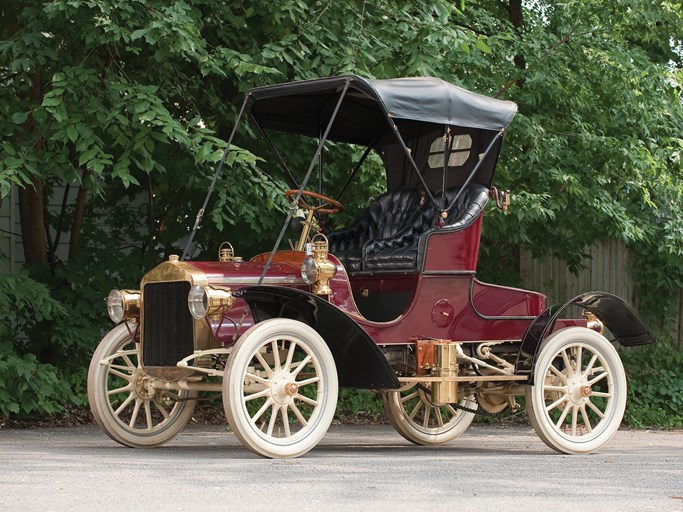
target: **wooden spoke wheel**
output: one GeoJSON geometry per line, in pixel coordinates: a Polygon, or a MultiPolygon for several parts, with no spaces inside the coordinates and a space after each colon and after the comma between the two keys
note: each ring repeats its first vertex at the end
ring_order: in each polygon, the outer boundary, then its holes
{"type": "Polygon", "coordinates": [[[559,452],[570,454],[590,453],[600,449],[617,432],[624,413],[627,394],[627,385],[624,369],[618,353],[609,341],[597,332],[581,327],[571,327],[554,333],[541,344],[534,370],[534,385],[526,388],[526,409],[532,425],[539,436],[547,445],[559,452]]]}
{"type": "Polygon", "coordinates": [[[94,354],[89,367],[87,385],[88,397],[92,413],[97,424],[111,438],[121,444],[132,447],[155,447],[167,442],[177,435],[190,419],[196,403],[197,392],[183,391],[150,390],[146,385],[147,376],[141,366],[139,345],[131,337],[125,324],[121,324],[108,333],[103,339],[94,354]]]}
{"type": "Polygon", "coordinates": [[[317,445],[331,424],[335,412],[338,393],[338,380],[334,359],[325,342],[316,331],[304,323],[289,319],[274,318],[256,324],[238,340],[228,360],[223,382],[223,401],[228,422],[235,434],[245,446],[261,456],[272,458],[288,458],[301,456],[317,445]]]}
{"type": "MultiPolygon", "coordinates": [[[[450,404],[442,405],[436,405],[431,402],[429,392],[423,388],[429,389],[429,384],[425,383],[421,386],[410,384],[395,391],[386,391],[382,393],[386,413],[391,424],[400,435],[411,442],[420,445],[437,445],[446,443],[461,435],[470,426],[475,414],[457,408],[450,404]]],[[[476,402],[472,399],[462,399],[459,405],[472,409],[478,408],[476,402]]]]}

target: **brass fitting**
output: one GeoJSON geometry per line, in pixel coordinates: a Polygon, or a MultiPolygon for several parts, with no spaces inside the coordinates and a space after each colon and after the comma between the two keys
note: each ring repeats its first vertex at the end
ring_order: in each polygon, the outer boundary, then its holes
{"type": "Polygon", "coordinates": [[[311,244],[311,249],[312,255],[306,258],[302,264],[302,276],[306,282],[313,285],[312,290],[315,295],[330,295],[332,291],[329,285],[329,280],[336,275],[337,270],[335,264],[328,259],[329,249],[329,244],[327,238],[322,234],[318,234],[313,237],[311,244]]]}
{"type": "Polygon", "coordinates": [[[228,242],[224,242],[219,246],[218,255],[218,262],[229,262],[233,261],[234,257],[234,249],[232,245],[228,242]]]}
{"type": "Polygon", "coordinates": [[[584,310],[583,315],[587,322],[586,327],[600,334],[604,334],[605,328],[603,323],[598,317],[588,310],[584,310]]]}
{"type": "MultiPolygon", "coordinates": [[[[433,372],[437,377],[458,377],[458,344],[454,342],[435,344],[436,362],[433,372]]],[[[431,388],[431,401],[436,405],[441,405],[451,403],[456,403],[458,400],[458,385],[457,381],[445,381],[443,382],[433,382],[431,388]]]]}

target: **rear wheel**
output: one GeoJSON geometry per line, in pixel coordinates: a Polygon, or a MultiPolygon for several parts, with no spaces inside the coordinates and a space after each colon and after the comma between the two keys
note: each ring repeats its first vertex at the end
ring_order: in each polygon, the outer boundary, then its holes
{"type": "Polygon", "coordinates": [[[618,353],[609,341],[597,332],[581,327],[572,327],[554,333],[541,344],[534,370],[534,385],[526,388],[526,409],[531,423],[539,437],[549,446],[559,452],[570,454],[590,453],[600,449],[618,430],[626,406],[627,386],[624,369],[618,353]]]}
{"type": "Polygon", "coordinates": [[[178,434],[191,418],[196,402],[196,392],[155,390],[151,395],[145,383],[146,375],[141,366],[139,345],[131,337],[126,324],[121,324],[108,333],[103,339],[94,354],[89,367],[87,384],[89,401],[92,413],[97,424],[112,439],[124,445],[132,447],[153,447],[166,443],[178,434]]]}
{"type": "Polygon", "coordinates": [[[288,458],[301,456],[317,445],[330,426],[335,412],[338,393],[338,380],[334,359],[325,342],[315,330],[299,321],[277,318],[260,322],[248,330],[236,343],[228,360],[223,382],[223,401],[227,418],[232,430],[245,446],[260,455],[271,458],[288,458]]]}
{"type": "MultiPolygon", "coordinates": [[[[407,440],[418,445],[437,445],[446,443],[461,435],[470,426],[475,414],[457,408],[450,404],[442,405],[435,405],[430,400],[428,382],[421,385],[410,384],[395,391],[386,391],[382,393],[386,412],[389,420],[396,431],[407,440]]],[[[472,409],[476,409],[477,405],[474,399],[462,399],[458,405],[472,409]]]]}

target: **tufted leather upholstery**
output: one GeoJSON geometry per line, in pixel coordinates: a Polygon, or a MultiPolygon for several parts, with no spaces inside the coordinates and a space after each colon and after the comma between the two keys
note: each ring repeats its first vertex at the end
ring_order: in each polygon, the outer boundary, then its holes
{"type": "Polygon", "coordinates": [[[349,226],[328,235],[330,251],[338,257],[349,271],[357,271],[362,270],[361,259],[364,244],[372,240],[390,238],[404,227],[411,217],[419,215],[420,207],[425,200],[418,189],[399,189],[381,195],[349,226]]]}
{"type": "MultiPolygon", "coordinates": [[[[381,196],[349,227],[328,235],[331,251],[340,258],[349,271],[416,270],[420,255],[426,250],[426,233],[435,227],[439,211],[431,201],[425,201],[423,196],[415,189],[401,189],[381,196]]],[[[485,186],[471,184],[448,211],[445,228],[458,229],[465,227],[477,217],[488,202],[489,194],[485,186]]],[[[459,186],[446,190],[446,204],[449,204],[459,191],[459,186]]],[[[443,204],[443,195],[440,193],[435,196],[438,204],[443,204]]]]}

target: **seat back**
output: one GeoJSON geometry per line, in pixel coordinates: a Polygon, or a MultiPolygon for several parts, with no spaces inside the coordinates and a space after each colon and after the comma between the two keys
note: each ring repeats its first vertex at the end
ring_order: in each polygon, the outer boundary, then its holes
{"type": "Polygon", "coordinates": [[[331,252],[337,252],[359,250],[367,240],[379,238],[389,238],[402,229],[410,220],[418,214],[424,199],[420,192],[415,189],[399,189],[394,191],[385,193],[380,196],[350,225],[343,229],[330,233],[328,237],[331,252]]]}

